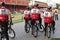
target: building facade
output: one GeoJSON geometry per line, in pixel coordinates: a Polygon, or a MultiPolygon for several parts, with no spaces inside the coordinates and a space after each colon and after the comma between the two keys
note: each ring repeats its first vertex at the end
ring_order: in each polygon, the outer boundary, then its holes
{"type": "Polygon", "coordinates": [[[7,8],[12,12],[16,11],[19,12],[21,10],[25,10],[26,6],[28,6],[29,0],[0,0],[0,3],[3,2],[6,4],[6,8],[7,8]]]}
{"type": "MultiPolygon", "coordinates": [[[[37,3],[33,0],[0,0],[0,3],[3,2],[6,4],[6,8],[8,8],[13,14],[14,11],[21,12],[25,10],[26,8],[26,6],[32,5],[33,7],[34,3],[37,3]]],[[[38,2],[40,7],[46,7],[47,5],[47,3],[39,2],[38,2]]]]}

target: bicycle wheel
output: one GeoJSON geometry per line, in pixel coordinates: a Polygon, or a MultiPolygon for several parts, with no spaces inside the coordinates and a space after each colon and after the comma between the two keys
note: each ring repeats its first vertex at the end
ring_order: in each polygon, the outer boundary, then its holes
{"type": "Polygon", "coordinates": [[[8,29],[8,34],[11,39],[14,39],[16,35],[15,36],[15,31],[11,28],[8,29]]]}
{"type": "Polygon", "coordinates": [[[40,21],[36,21],[37,25],[39,31],[42,32],[44,31],[44,26],[43,25],[38,22],[40,21]],[[41,24],[41,28],[40,26],[41,24]]]}
{"type": "Polygon", "coordinates": [[[28,33],[30,32],[30,28],[29,24],[26,24],[25,27],[25,32],[28,33]]]}
{"type": "Polygon", "coordinates": [[[47,37],[50,38],[51,36],[51,26],[49,26],[51,25],[47,26],[47,37]]]}
{"type": "Polygon", "coordinates": [[[32,28],[32,30],[33,28],[32,33],[35,38],[38,36],[38,29],[36,25],[35,24],[32,28]]]}
{"type": "Polygon", "coordinates": [[[44,26],[42,24],[41,27],[39,30],[41,32],[45,31],[44,30],[44,26]]]}

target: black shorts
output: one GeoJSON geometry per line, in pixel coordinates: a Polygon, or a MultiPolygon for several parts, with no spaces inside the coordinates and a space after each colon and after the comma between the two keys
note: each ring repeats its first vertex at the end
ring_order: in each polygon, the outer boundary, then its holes
{"type": "Polygon", "coordinates": [[[9,22],[8,24],[9,21],[8,20],[4,22],[1,22],[0,20],[0,25],[5,28],[3,29],[6,31],[8,31],[8,26],[9,22]]]}
{"type": "Polygon", "coordinates": [[[28,23],[29,19],[31,22],[31,18],[27,19],[28,18],[23,18],[25,19],[25,23],[28,23]]]}
{"type": "MultiPolygon", "coordinates": [[[[35,25],[33,24],[37,21],[32,19],[31,22],[32,25],[35,25]]],[[[42,21],[42,18],[38,18],[40,19],[36,19],[39,20],[40,25],[42,21]]]]}

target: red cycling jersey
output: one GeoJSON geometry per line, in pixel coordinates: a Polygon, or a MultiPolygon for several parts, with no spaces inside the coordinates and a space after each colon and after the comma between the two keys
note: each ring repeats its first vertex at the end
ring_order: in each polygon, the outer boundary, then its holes
{"type": "Polygon", "coordinates": [[[30,19],[30,10],[25,10],[24,13],[24,18],[29,19],[30,19]]]}
{"type": "Polygon", "coordinates": [[[39,19],[40,15],[39,13],[39,9],[36,7],[32,9],[31,12],[32,16],[31,14],[31,18],[35,20],[38,19],[39,19]]]}
{"type": "Polygon", "coordinates": [[[44,23],[51,23],[52,21],[52,15],[51,11],[45,11],[44,14],[44,23]]]}

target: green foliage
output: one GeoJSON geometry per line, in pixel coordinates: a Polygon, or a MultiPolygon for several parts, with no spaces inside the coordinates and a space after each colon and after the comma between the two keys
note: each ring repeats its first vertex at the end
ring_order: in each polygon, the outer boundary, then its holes
{"type": "Polygon", "coordinates": [[[60,38],[53,38],[50,40],[60,40],[60,38]]]}
{"type": "Polygon", "coordinates": [[[23,16],[23,14],[12,14],[13,18],[13,23],[15,24],[16,23],[23,22],[24,21],[23,16]]]}

